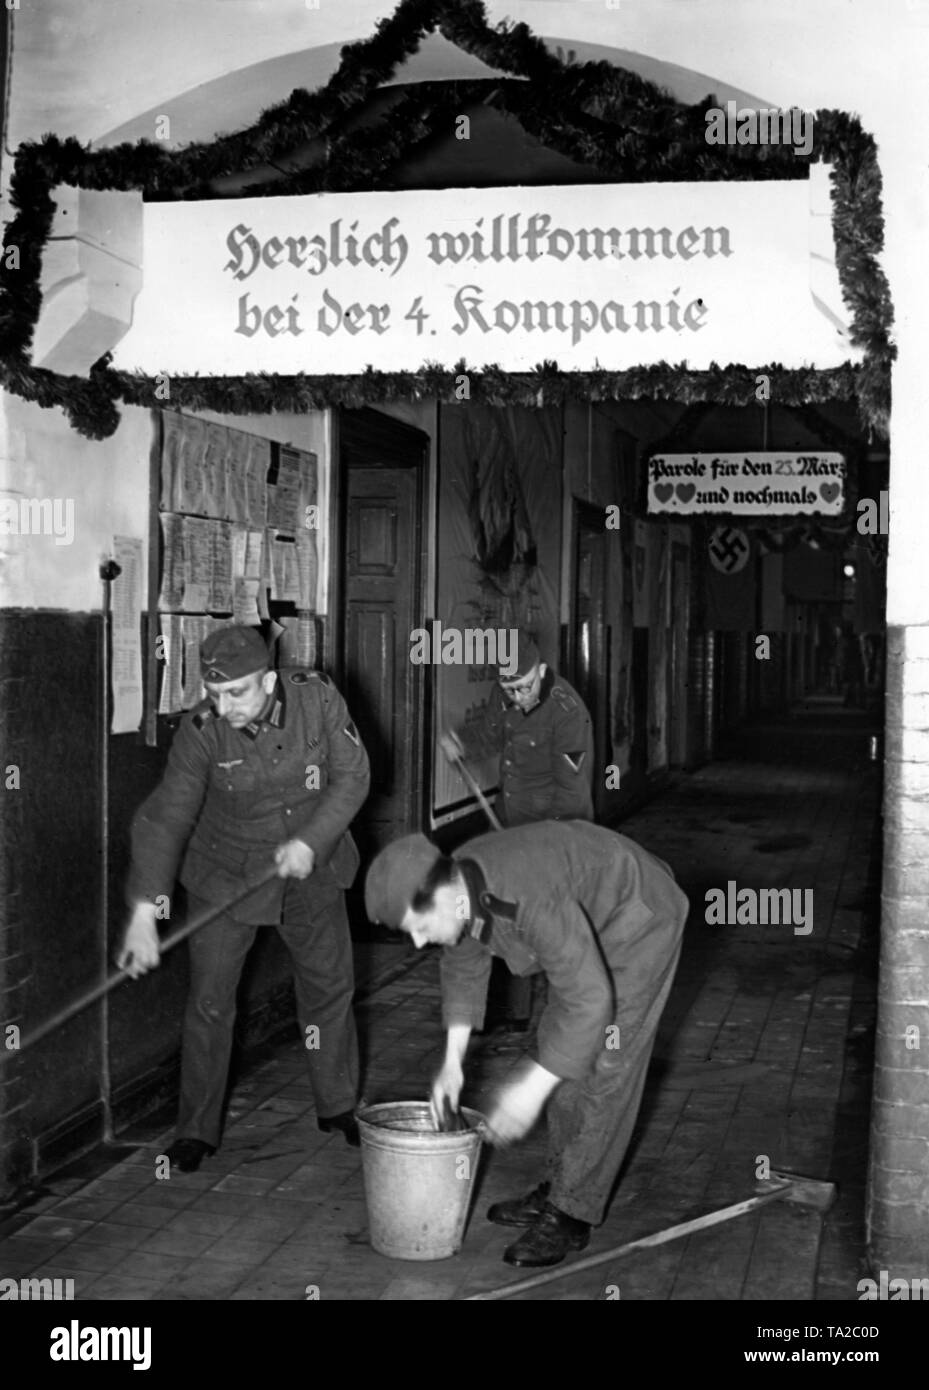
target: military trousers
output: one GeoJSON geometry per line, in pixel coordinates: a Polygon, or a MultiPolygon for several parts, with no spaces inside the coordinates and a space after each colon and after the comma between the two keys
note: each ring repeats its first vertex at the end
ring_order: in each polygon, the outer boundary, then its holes
{"type": "MultiPolygon", "coordinates": [[[[277,929],[290,954],[294,972],[297,1013],[318,1117],[325,1118],[353,1109],[358,1097],[358,1044],[352,1005],[354,986],[352,949],[344,895],[327,868],[320,868],[305,881],[289,880],[277,929]]],[[[244,963],[260,927],[222,916],[192,935],[189,941],[190,985],[183,1027],[181,1085],[176,1136],[200,1139],[216,1147],[219,1142],[236,1012],[236,994],[244,963]]],[[[210,904],[189,894],[190,915],[206,910],[210,904]]]]}
{"type": "Polygon", "coordinates": [[[650,927],[646,943],[641,939],[630,949],[628,959],[611,961],[615,998],[615,1012],[593,1066],[582,1079],[564,1081],[555,1089],[547,1108],[549,1201],[572,1217],[596,1225],[603,1221],[609,1197],[625,1156],[641,1102],[648,1067],[660,1019],[671,988],[680,950],[686,910],[679,919],[657,921],[650,927]]]}

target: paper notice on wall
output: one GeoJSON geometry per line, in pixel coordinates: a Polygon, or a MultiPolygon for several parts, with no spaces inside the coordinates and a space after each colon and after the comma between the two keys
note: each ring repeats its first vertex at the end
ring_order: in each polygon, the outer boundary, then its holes
{"type": "Polygon", "coordinates": [[[268,488],[268,502],[267,521],[269,525],[292,535],[300,523],[298,515],[301,492],[302,474],[299,454],[282,447],[279,454],[279,464],[276,483],[268,488]]]}
{"type": "Polygon", "coordinates": [[[209,517],[224,518],[227,514],[226,489],[226,450],[229,431],[218,425],[208,424],[206,428],[204,445],[201,464],[203,510],[209,517]]]}
{"type": "Polygon", "coordinates": [[[248,534],[245,528],[240,526],[233,526],[231,533],[231,571],[234,580],[245,574],[245,562],[248,534]]]}
{"type": "Polygon", "coordinates": [[[299,604],[301,593],[297,547],[295,543],[281,542],[284,553],[284,569],[283,592],[284,601],[299,604]]]}
{"type": "Polygon", "coordinates": [[[203,465],[206,442],[206,422],[190,417],[183,417],[184,435],[180,452],[176,494],[176,509],[186,513],[202,513],[205,509],[203,484],[204,480],[203,465]]]}
{"type": "Polygon", "coordinates": [[[300,597],[300,585],[296,543],[292,540],[274,537],[271,542],[273,580],[272,591],[272,599],[297,604],[300,597]]]}
{"type": "Polygon", "coordinates": [[[258,625],[261,619],[259,608],[259,580],[247,578],[243,576],[237,576],[234,582],[233,607],[233,621],[237,624],[252,626],[258,625]]]}
{"type": "Polygon", "coordinates": [[[182,438],[181,418],[172,412],[163,412],[162,417],[161,487],[160,507],[164,510],[174,510],[177,506],[177,497],[179,460],[182,438]]]}
{"type": "Polygon", "coordinates": [[[157,713],[166,715],[178,713],[182,707],[183,671],[183,650],[181,634],[181,620],[178,615],[159,613],[159,622],[161,638],[160,657],[162,668],[161,688],[157,713]]]}
{"type": "Polygon", "coordinates": [[[211,566],[210,571],[210,593],[208,606],[211,611],[228,612],[233,611],[233,562],[232,549],[233,529],[230,523],[222,521],[210,521],[211,566]]]}
{"type": "Polygon", "coordinates": [[[184,668],[184,677],[181,701],[182,709],[189,709],[201,700],[205,693],[201,677],[199,648],[208,631],[209,619],[201,616],[182,616],[180,622],[180,639],[183,650],[184,668]]]}
{"type": "Polygon", "coordinates": [[[298,597],[296,601],[298,609],[306,611],[315,611],[318,568],[318,563],[315,533],[304,529],[297,534],[296,543],[296,556],[298,571],[298,597]]]}
{"type": "Polygon", "coordinates": [[[163,547],[162,580],[158,604],[159,608],[169,612],[183,607],[184,588],[185,584],[184,562],[183,522],[181,517],[168,513],[161,513],[160,519],[163,547]]]}
{"type": "Polygon", "coordinates": [[[248,463],[247,436],[238,431],[228,432],[230,444],[225,460],[226,488],[226,514],[233,522],[244,525],[248,523],[247,467],[248,463]]]}
{"type": "Polygon", "coordinates": [[[262,591],[267,590],[272,601],[276,601],[280,598],[277,589],[277,577],[274,559],[275,533],[268,529],[264,534],[263,541],[261,579],[261,585],[262,591]]]}
{"type": "Polygon", "coordinates": [[[263,530],[248,530],[243,572],[246,577],[261,579],[264,573],[264,542],[265,538],[263,530]]]}
{"type": "Polygon", "coordinates": [[[209,607],[212,563],[211,525],[208,520],[186,517],[182,518],[184,545],[184,587],[182,607],[189,611],[204,610],[209,607]]]}
{"type": "Polygon", "coordinates": [[[111,645],[112,733],[133,732],[141,726],[143,695],[140,626],[142,586],[142,540],[138,538],[114,536],[114,557],[121,571],[112,584],[111,645]]]}
{"type": "Polygon", "coordinates": [[[283,628],[279,642],[278,654],[280,667],[314,667],[316,659],[316,631],[314,618],[302,617],[283,617],[280,621],[283,628]]]}
{"type": "Polygon", "coordinates": [[[261,580],[262,546],[263,533],[259,531],[249,532],[245,527],[235,526],[231,528],[231,566],[233,589],[232,609],[234,623],[254,625],[260,621],[259,601],[259,587],[261,580]]]}
{"type": "Polygon", "coordinates": [[[246,473],[247,504],[248,522],[251,527],[265,527],[267,514],[267,476],[270,463],[270,442],[253,436],[249,441],[247,458],[246,473]]]}

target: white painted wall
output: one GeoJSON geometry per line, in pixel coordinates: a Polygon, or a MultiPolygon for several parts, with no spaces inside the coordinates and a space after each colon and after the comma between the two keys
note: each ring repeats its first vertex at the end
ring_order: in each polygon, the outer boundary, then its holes
{"type": "MultiPolygon", "coordinates": [[[[925,468],[923,364],[929,308],[929,271],[925,254],[929,209],[929,166],[924,155],[929,116],[929,0],[724,0],[625,0],[613,9],[603,0],[488,0],[489,19],[524,21],[541,34],[610,45],[707,73],[779,105],[832,106],[856,112],[877,139],[885,184],[886,264],[896,308],[900,357],[895,372],[892,454],[889,619],[892,623],[929,622],[929,549],[921,542],[929,495],[929,469],[925,468]]],[[[316,10],[301,0],[92,0],[45,0],[14,11],[14,66],[10,110],[10,143],[50,130],[90,139],[196,85],[266,58],[366,36],[392,6],[384,0],[320,0],[316,10]]],[[[46,447],[65,447],[76,462],[94,456],[103,461],[84,471],[84,485],[107,472],[133,428],[127,422],[116,441],[94,446],[45,424],[35,426],[46,447]]],[[[57,585],[40,562],[23,592],[63,606],[84,607],[93,583],[79,566],[57,585]]],[[[14,486],[28,477],[29,457],[6,454],[14,486]]],[[[138,482],[130,477],[115,485],[133,497],[138,482]]],[[[99,499],[118,512],[120,503],[100,492],[99,499]]],[[[267,91],[268,105],[288,92],[267,91]]]]}
{"type": "Polygon", "coordinates": [[[59,544],[53,536],[0,534],[0,607],[47,608],[77,612],[99,610],[102,605],[102,584],[98,573],[101,560],[111,557],[113,534],[143,538],[143,569],[147,561],[147,512],[149,457],[152,432],[150,411],[136,407],[123,408],[119,429],[106,441],[92,441],[75,434],[62,410],[45,410],[7,394],[3,399],[6,428],[0,463],[0,485],[6,496],[57,500],[64,512],[70,501],[74,523],[71,544],[59,544]]]}

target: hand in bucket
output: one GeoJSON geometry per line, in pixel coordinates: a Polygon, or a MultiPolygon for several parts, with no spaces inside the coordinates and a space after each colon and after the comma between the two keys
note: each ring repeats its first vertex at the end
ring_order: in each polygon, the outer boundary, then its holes
{"type": "Polygon", "coordinates": [[[446,1123],[446,1115],[458,1115],[459,1100],[464,1078],[461,1064],[453,1057],[447,1057],[441,1069],[434,1079],[431,1092],[430,1107],[433,1122],[436,1128],[440,1132],[449,1127],[446,1123]]]}

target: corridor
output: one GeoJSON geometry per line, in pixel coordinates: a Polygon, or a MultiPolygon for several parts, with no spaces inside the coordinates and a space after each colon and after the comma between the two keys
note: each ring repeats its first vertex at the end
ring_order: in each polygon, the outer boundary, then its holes
{"type": "MultiPolygon", "coordinates": [[[[825,699],[742,731],[703,770],[675,775],[661,794],[615,827],[669,861],[692,902],[683,955],[656,1047],[635,1139],[606,1221],[593,1235],[587,1256],[752,1195],[756,1169],[763,1164],[838,1183],[838,1198],[827,1216],[781,1201],[708,1231],[572,1277],[569,1259],[552,1282],[520,1297],[530,1300],[857,1300],[865,1267],[863,1217],[876,986],[881,750],[870,756],[878,725],[825,699]],[[813,910],[804,924],[707,923],[706,892],[746,888],[796,889],[813,910]]],[[[31,1204],[0,1225],[0,1275],[73,1278],[76,1299],[304,1300],[313,1287],[324,1300],[460,1299],[518,1278],[499,1258],[511,1234],[485,1221],[486,1206],[537,1182],[544,1146],[543,1126],[521,1146],[485,1154],[461,1254],[433,1265],[385,1259],[368,1246],[360,1153],[316,1129],[299,1043],[291,1036],[247,1059],[233,1091],[223,1147],[196,1172],[156,1181],[153,1161],[170,1140],[171,1113],[118,1135],[117,1144],[51,1176],[31,1204]]],[[[414,952],[399,939],[358,945],[365,1097],[370,1101],[423,1098],[441,1046],[437,951],[414,952]]],[[[478,1108],[523,1053],[524,1036],[476,1038],[465,1102],[478,1108]]]]}

